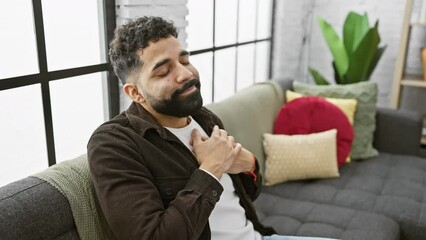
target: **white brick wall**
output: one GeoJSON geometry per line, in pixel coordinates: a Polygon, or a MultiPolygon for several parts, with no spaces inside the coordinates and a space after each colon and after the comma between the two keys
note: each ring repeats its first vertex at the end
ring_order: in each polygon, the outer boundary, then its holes
{"type": "Polygon", "coordinates": [[[186,48],[186,34],[185,29],[188,24],[185,18],[188,13],[188,9],[186,5],[187,0],[116,0],[116,5],[117,25],[123,24],[127,19],[131,19],[144,16],[158,16],[173,21],[178,30],[179,36],[178,38],[183,47],[186,48]]]}
{"type": "MultiPolygon", "coordinates": [[[[186,41],[187,35],[185,29],[188,24],[185,18],[188,14],[188,9],[186,5],[187,0],[116,0],[116,4],[117,26],[122,25],[127,19],[131,19],[144,16],[158,16],[173,21],[177,29],[179,34],[178,39],[183,48],[187,48],[186,41]]],[[[129,106],[131,102],[129,98],[120,90],[120,109],[121,111],[125,110],[129,106]]],[[[120,82],[120,89],[122,86],[120,82]]]]}

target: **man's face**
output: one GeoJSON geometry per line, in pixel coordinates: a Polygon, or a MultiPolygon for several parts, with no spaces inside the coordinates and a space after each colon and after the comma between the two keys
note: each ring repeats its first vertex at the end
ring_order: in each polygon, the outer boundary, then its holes
{"type": "Polygon", "coordinates": [[[200,84],[198,71],[189,63],[189,55],[187,51],[181,49],[179,42],[173,36],[165,39],[161,39],[156,42],[151,42],[149,46],[145,48],[139,53],[140,59],[143,64],[138,76],[137,85],[147,103],[152,109],[161,114],[178,117],[185,117],[192,114],[201,108],[203,102],[200,91],[200,84]]]}

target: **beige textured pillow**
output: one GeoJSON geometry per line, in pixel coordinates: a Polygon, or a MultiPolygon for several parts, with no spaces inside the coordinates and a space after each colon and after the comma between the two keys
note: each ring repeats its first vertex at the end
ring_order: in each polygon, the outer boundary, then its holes
{"type": "Polygon", "coordinates": [[[324,132],[302,135],[264,134],[264,149],[266,154],[265,171],[265,185],[270,186],[279,183],[294,180],[339,177],[337,162],[336,138],[337,130],[333,129],[324,132]]]}

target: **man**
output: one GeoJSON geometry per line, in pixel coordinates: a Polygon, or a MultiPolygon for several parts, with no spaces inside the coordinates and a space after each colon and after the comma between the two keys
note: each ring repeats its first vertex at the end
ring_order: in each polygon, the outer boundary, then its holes
{"type": "Polygon", "coordinates": [[[177,32],[173,25],[158,17],[143,17],[130,22],[118,28],[110,45],[110,58],[115,72],[124,84],[123,91],[134,101],[127,110],[98,128],[93,134],[88,144],[88,155],[90,168],[98,199],[104,214],[113,232],[118,239],[240,239],[258,239],[275,233],[274,229],[263,226],[258,220],[252,202],[259,194],[261,179],[254,156],[228,135],[219,119],[202,105],[199,75],[195,67],[190,64],[188,51],[182,50],[177,38],[177,32]]]}

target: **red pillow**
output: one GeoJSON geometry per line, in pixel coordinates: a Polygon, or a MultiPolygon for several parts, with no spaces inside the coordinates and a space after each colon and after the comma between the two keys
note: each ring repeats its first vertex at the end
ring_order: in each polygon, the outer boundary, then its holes
{"type": "Polygon", "coordinates": [[[338,166],[340,167],[344,164],[347,157],[349,156],[354,135],[353,128],[345,114],[336,106],[320,97],[302,97],[287,103],[281,108],[275,120],[274,127],[274,134],[284,134],[288,135],[317,133],[333,129],[337,129],[337,156],[338,166]]]}

